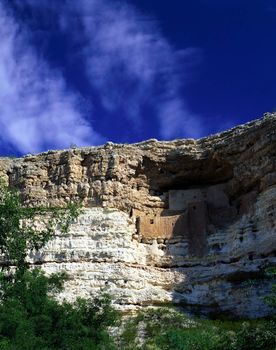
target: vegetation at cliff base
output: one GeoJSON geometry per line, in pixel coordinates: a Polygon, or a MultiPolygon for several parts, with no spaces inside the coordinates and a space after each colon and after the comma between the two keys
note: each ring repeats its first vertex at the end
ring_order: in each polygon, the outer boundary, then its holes
{"type": "Polygon", "coordinates": [[[171,308],[154,309],[143,311],[129,322],[125,324],[125,328],[120,340],[121,344],[120,349],[129,350],[212,350],[276,350],[276,323],[274,319],[265,319],[241,321],[232,321],[193,319],[171,308]]]}
{"type": "MultiPolygon", "coordinates": [[[[270,295],[269,295],[265,298],[265,302],[272,307],[276,309],[276,283],[274,283],[272,287],[272,290],[270,295]]],[[[268,276],[274,279],[275,281],[276,275],[276,267],[271,267],[266,270],[267,277],[268,276]]]]}

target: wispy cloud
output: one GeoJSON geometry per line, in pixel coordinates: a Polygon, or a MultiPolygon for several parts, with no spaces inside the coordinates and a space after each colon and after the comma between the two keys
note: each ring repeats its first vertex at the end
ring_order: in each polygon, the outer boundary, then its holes
{"type": "Polygon", "coordinates": [[[159,133],[162,138],[185,137],[183,136],[197,137],[202,134],[200,118],[189,111],[181,90],[183,86],[189,79],[189,69],[193,61],[197,63],[202,51],[196,48],[189,48],[179,51],[175,50],[163,36],[158,28],[157,23],[128,4],[106,0],[80,0],[76,3],[69,0],[65,4],[60,21],[61,26],[64,31],[71,31],[79,33],[79,21],[81,17],[85,45],[82,52],[87,72],[91,86],[98,92],[105,110],[111,112],[118,110],[122,110],[125,117],[132,121],[134,127],[139,128],[143,123],[144,114],[143,110],[145,106],[152,109],[152,118],[156,118],[159,123],[159,133]],[[77,23],[72,13],[79,14],[77,23]]]}
{"type": "MultiPolygon", "coordinates": [[[[34,15],[39,12],[45,17],[54,16],[58,18],[59,30],[71,40],[71,47],[77,47],[78,51],[72,53],[72,60],[77,53],[77,60],[81,60],[87,83],[101,104],[101,117],[116,123],[116,118],[126,118],[134,130],[142,131],[147,118],[152,118],[157,127],[156,136],[165,139],[180,137],[200,137],[203,132],[201,118],[190,111],[182,89],[190,80],[190,69],[201,57],[200,49],[192,47],[177,51],[162,34],[155,20],[143,14],[133,6],[125,2],[106,0],[62,0],[58,1],[46,0],[13,0],[21,8],[29,7],[34,15]]],[[[95,144],[102,141],[102,137],[91,127],[97,124],[97,115],[93,121],[83,117],[76,93],[69,92],[63,78],[57,72],[53,72],[35,53],[27,44],[28,39],[18,32],[20,28],[0,7],[1,13],[0,33],[1,41],[0,46],[7,53],[0,58],[0,105],[1,120],[7,138],[23,152],[35,151],[50,148],[66,147],[70,143],[81,145],[95,144]]],[[[93,107],[93,97],[90,102],[93,107]]]]}
{"type": "Polygon", "coordinates": [[[52,70],[48,66],[28,43],[28,32],[21,28],[4,5],[0,4],[0,80],[0,122],[2,139],[22,153],[43,151],[52,148],[66,148],[72,143],[82,146],[102,142],[102,137],[96,133],[81,115],[78,96],[67,90],[64,80],[60,74],[52,70]]]}

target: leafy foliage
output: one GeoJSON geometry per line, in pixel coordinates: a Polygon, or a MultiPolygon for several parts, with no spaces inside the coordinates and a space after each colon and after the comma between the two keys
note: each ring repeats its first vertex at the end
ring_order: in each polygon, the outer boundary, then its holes
{"type": "Polygon", "coordinates": [[[52,238],[56,228],[59,227],[62,232],[66,232],[70,224],[80,213],[80,207],[73,203],[69,203],[66,209],[58,208],[32,208],[22,206],[19,194],[16,190],[6,187],[0,180],[0,252],[2,257],[1,262],[2,269],[9,269],[12,264],[19,270],[25,270],[28,266],[26,259],[29,252],[33,250],[37,250],[41,248],[52,238]]]}
{"type": "Polygon", "coordinates": [[[219,350],[274,350],[276,347],[276,324],[275,320],[233,321],[193,320],[178,312],[168,308],[152,310],[143,312],[126,324],[122,336],[120,349],[131,350],[137,349],[144,350],[219,350]]]}
{"type": "Polygon", "coordinates": [[[113,343],[107,331],[108,327],[115,324],[117,317],[117,313],[110,307],[110,298],[103,295],[99,298],[88,300],[78,299],[72,304],[66,302],[60,303],[47,295],[46,291],[53,292],[53,288],[58,291],[61,286],[61,279],[56,276],[53,278],[48,278],[38,269],[33,271],[27,271],[22,279],[20,284],[15,285],[14,290],[9,290],[9,295],[5,300],[0,307],[0,329],[1,339],[0,343],[4,349],[24,349],[28,350],[45,349],[70,349],[74,350],[83,349],[114,349],[113,343]]]}
{"type": "Polygon", "coordinates": [[[48,292],[56,292],[62,289],[62,276],[56,276],[46,277],[40,270],[36,269],[32,271],[26,271],[19,281],[10,288],[4,301],[0,306],[0,349],[21,349],[32,350],[43,349],[60,350],[115,349],[112,341],[107,331],[108,327],[115,324],[117,320],[117,314],[111,307],[109,297],[104,295],[98,298],[89,300],[77,299],[77,301],[71,304],[67,302],[58,303],[54,298],[48,296],[48,292]]]}

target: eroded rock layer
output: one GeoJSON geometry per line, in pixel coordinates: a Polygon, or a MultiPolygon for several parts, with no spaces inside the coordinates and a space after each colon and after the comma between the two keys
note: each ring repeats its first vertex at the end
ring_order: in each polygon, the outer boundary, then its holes
{"type": "Polygon", "coordinates": [[[101,147],[75,149],[66,151],[52,151],[37,155],[29,155],[18,159],[0,158],[0,175],[10,185],[18,188],[26,205],[64,206],[70,200],[82,202],[85,208],[82,214],[72,226],[68,235],[61,235],[57,232],[54,240],[50,242],[44,250],[29,257],[33,262],[41,264],[47,272],[66,270],[71,277],[62,296],[70,300],[78,296],[87,296],[100,290],[107,290],[113,294],[118,307],[127,310],[146,305],[159,305],[165,302],[173,302],[188,310],[208,313],[227,312],[235,315],[254,317],[266,315],[271,311],[262,299],[270,291],[271,281],[265,277],[265,268],[276,263],[276,115],[266,114],[263,118],[223,133],[199,140],[179,140],[168,142],[147,141],[139,144],[123,145],[108,143],[101,147]]]}

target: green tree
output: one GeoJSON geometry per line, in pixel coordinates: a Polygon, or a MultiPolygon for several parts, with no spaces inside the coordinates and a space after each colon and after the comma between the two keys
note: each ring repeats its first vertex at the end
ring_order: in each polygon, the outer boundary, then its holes
{"type": "Polygon", "coordinates": [[[72,304],[65,301],[59,303],[54,297],[61,291],[68,276],[63,273],[46,276],[41,269],[31,267],[26,260],[29,251],[41,249],[52,237],[57,227],[65,233],[68,229],[71,221],[79,215],[79,208],[71,203],[66,209],[27,208],[22,205],[19,194],[13,190],[0,183],[0,247],[1,259],[0,288],[0,349],[11,350],[58,350],[84,350],[93,349],[110,350],[115,348],[108,332],[109,327],[116,324],[118,317],[117,313],[111,306],[111,300],[109,296],[105,295],[90,300],[78,299],[72,304]],[[39,220],[40,226],[36,226],[39,220]]]}
{"type": "Polygon", "coordinates": [[[0,240],[1,270],[9,269],[13,266],[19,271],[23,271],[29,267],[26,258],[30,251],[41,249],[53,236],[56,228],[58,228],[63,232],[68,232],[69,224],[80,214],[80,206],[70,202],[66,208],[37,208],[25,207],[22,205],[19,193],[14,189],[9,188],[0,180],[0,240]],[[40,228],[36,227],[35,223],[39,223],[40,228]]]}

